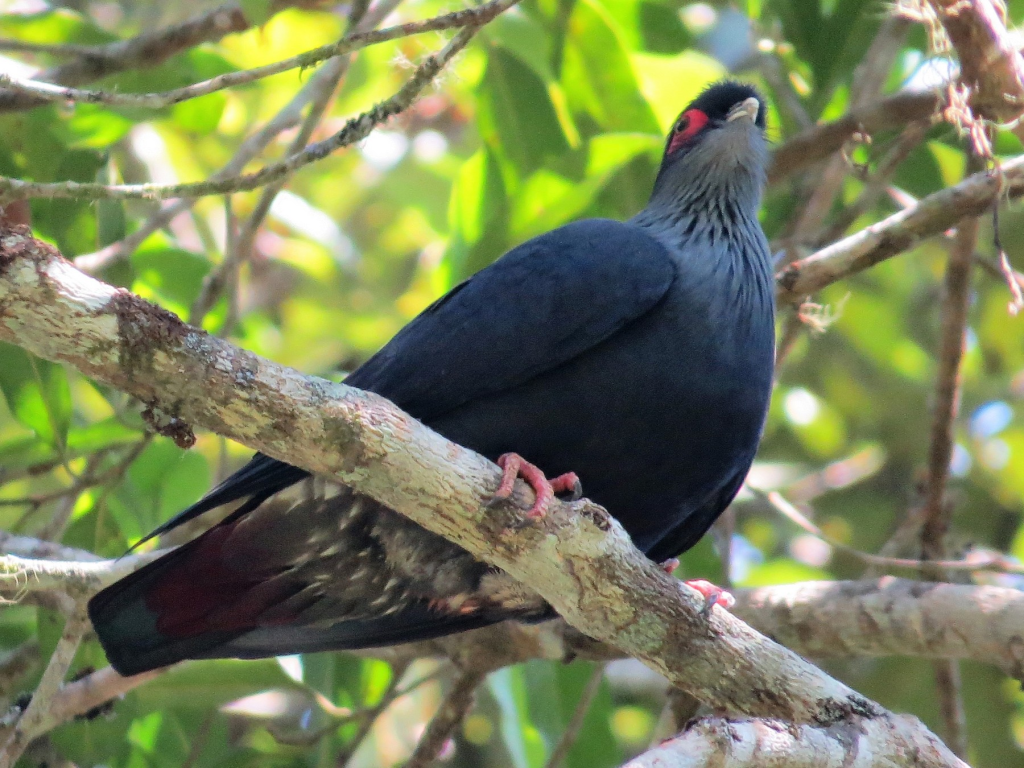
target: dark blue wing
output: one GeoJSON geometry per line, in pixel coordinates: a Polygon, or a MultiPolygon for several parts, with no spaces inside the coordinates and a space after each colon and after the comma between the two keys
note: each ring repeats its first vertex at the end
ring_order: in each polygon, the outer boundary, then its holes
{"type": "Polygon", "coordinates": [[[597,219],[573,223],[526,242],[460,285],[408,324],[378,353],[346,379],[346,383],[381,394],[424,422],[479,397],[511,389],[578,356],[652,309],[664,297],[676,274],[675,267],[665,248],[641,227],[622,222],[597,219]]]}
{"type": "MultiPolygon", "coordinates": [[[[675,276],[675,268],[665,248],[640,227],[612,220],[596,219],[573,223],[531,240],[509,252],[438,300],[401,330],[382,350],[349,376],[345,383],[378,393],[425,422],[478,397],[510,389],[585,352],[653,308],[666,293],[675,276]]],[[[243,514],[277,492],[309,476],[305,471],[258,453],[252,460],[199,501],[156,529],[135,546],[164,533],[212,509],[240,499],[250,500],[234,514],[243,514]]]]}

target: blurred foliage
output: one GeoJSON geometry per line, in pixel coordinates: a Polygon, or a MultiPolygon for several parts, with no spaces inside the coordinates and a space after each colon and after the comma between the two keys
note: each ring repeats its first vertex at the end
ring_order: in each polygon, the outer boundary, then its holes
{"type": "MultiPolygon", "coordinates": [[[[749,0],[741,6],[664,0],[528,0],[489,25],[415,106],[362,142],[298,173],[278,197],[239,280],[233,342],[287,365],[335,379],[360,363],[437,296],[523,239],[581,216],[629,217],[645,204],[667,129],[681,107],[708,82],[731,73],[759,84],[771,99],[772,139],[782,142],[805,120],[834,119],[847,108],[855,72],[889,7],[879,0],[749,0]]],[[[939,323],[938,305],[949,240],[938,238],[824,291],[819,298],[836,316],[823,335],[800,334],[782,371],[753,482],[813,506],[813,517],[832,537],[863,551],[878,551],[915,503],[926,451],[939,323]]],[[[0,345],[0,527],[115,556],[247,458],[248,450],[206,433],[188,453],[162,437],[145,438],[137,404],[70,371],[0,345]]],[[[129,694],[106,713],[60,727],[43,746],[81,765],[140,766],[334,765],[359,728],[348,711],[374,706],[395,682],[386,663],[350,656],[325,654],[284,660],[199,662],[181,666],[129,694]]],[[[278,113],[310,75],[292,71],[160,111],[56,104],[0,115],[0,173],[33,180],[165,181],[205,179],[231,159],[245,137],[278,113]]],[[[1024,322],[1008,313],[1006,286],[981,270],[975,275],[951,495],[956,556],[970,546],[1024,556],[1024,322]]],[[[542,766],[570,719],[592,668],[537,661],[493,674],[446,756],[449,765],[542,766]]],[[[249,215],[259,193],[205,199],[101,276],[187,317],[207,275],[224,257],[226,222],[249,215]]],[[[243,4],[266,24],[173,57],[161,65],[112,75],[87,86],[124,92],[158,91],[270,62],[337,39],[345,30],[344,9],[270,12],[265,2],[243,4]]],[[[863,564],[803,533],[748,494],[737,502],[731,576],[738,586],[861,576],[863,564]]],[[[662,684],[634,662],[612,664],[565,764],[574,768],[616,765],[652,740],[665,698],[662,684]]],[[[0,35],[36,43],[100,44],[185,17],[197,4],[81,2],[0,16],[0,35]]],[[[990,768],[1024,764],[1024,693],[993,669],[971,665],[963,670],[972,766],[990,768]]],[[[32,226],[70,258],[89,253],[132,232],[157,208],[153,203],[32,200],[32,226]]],[[[327,137],[349,116],[392,94],[409,74],[408,64],[440,44],[434,33],[365,49],[355,57],[315,137],[327,137]]],[[[828,670],[892,709],[911,711],[941,732],[931,667],[919,659],[831,662],[828,670]]],[[[443,689],[433,678],[393,704],[351,762],[353,766],[396,765],[406,758],[443,689]]],[[[938,123],[896,172],[894,187],[921,197],[965,176],[965,140],[938,123]]],[[[932,87],[949,66],[928,51],[922,29],[908,31],[885,87],[932,87]]],[[[0,613],[0,649],[37,637],[45,654],[55,644],[61,622],[47,610],[23,604],[0,613]]],[[[783,237],[815,179],[812,172],[769,189],[763,223],[771,238],[783,237]]],[[[685,573],[720,580],[725,576],[709,536],[684,558],[685,573]]],[[[1024,266],[1024,216],[1011,210],[1002,216],[1003,238],[1012,259],[1024,266]]],[[[17,72],[60,62],[57,55],[8,53],[0,67],[17,72]]],[[[399,6],[402,21],[458,8],[458,3],[424,0],[399,6]]],[[[847,230],[853,232],[898,210],[896,200],[885,194],[847,230]]],[[[895,139],[896,131],[856,150],[857,160],[874,166],[895,139]]],[[[831,215],[856,200],[866,184],[851,172],[831,215]]],[[[209,332],[222,332],[229,310],[223,296],[202,321],[209,332]]],[[[77,656],[76,669],[104,664],[99,645],[88,641],[77,656]]],[[[287,131],[259,160],[279,159],[293,136],[287,131]]],[[[996,150],[1019,154],[1021,144],[1005,133],[996,150]]],[[[979,251],[992,256],[992,230],[985,222],[979,251]]],[[[1010,21],[1024,19],[1024,0],[1010,0],[1010,21]]],[[[402,681],[431,672],[433,662],[418,662],[402,681]]],[[[32,690],[38,670],[5,691],[32,690]]]]}

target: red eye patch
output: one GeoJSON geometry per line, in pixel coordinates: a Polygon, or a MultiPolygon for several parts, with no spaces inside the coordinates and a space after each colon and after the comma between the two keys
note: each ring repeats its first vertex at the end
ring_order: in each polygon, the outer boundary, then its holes
{"type": "Polygon", "coordinates": [[[702,130],[709,121],[707,114],[698,109],[690,109],[683,113],[675,127],[666,154],[671,154],[702,130]]]}

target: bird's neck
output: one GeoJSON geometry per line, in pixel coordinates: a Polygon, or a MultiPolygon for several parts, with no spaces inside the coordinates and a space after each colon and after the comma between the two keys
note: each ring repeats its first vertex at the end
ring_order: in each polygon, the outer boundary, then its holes
{"type": "Polygon", "coordinates": [[[731,298],[732,310],[742,315],[752,315],[758,307],[770,312],[774,302],[774,286],[770,250],[757,216],[763,180],[760,176],[739,174],[729,177],[720,174],[714,177],[691,176],[688,183],[674,183],[676,178],[662,174],[647,206],[630,221],[634,224],[643,227],[666,247],[683,267],[680,273],[686,281],[710,290],[715,287],[731,298]]]}

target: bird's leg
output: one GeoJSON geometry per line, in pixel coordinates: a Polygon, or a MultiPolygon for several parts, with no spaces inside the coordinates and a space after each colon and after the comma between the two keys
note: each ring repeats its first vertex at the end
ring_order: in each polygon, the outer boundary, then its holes
{"type": "Polygon", "coordinates": [[[686,580],[684,583],[701,594],[705,600],[705,605],[702,611],[705,618],[709,617],[712,609],[716,604],[727,610],[731,609],[735,604],[735,597],[727,591],[708,581],[698,579],[696,580],[686,580]]]}
{"type": "Polygon", "coordinates": [[[530,519],[538,519],[543,517],[549,504],[557,493],[573,492],[574,498],[581,496],[581,484],[575,473],[569,472],[549,480],[541,469],[514,453],[506,453],[497,458],[497,463],[503,470],[502,480],[493,496],[493,500],[505,500],[511,496],[515,481],[519,477],[529,484],[535,493],[535,501],[527,515],[530,519]]]}
{"type": "Polygon", "coordinates": [[[672,575],[679,566],[680,562],[679,558],[671,558],[659,564],[659,566],[667,575],[672,575]]]}

